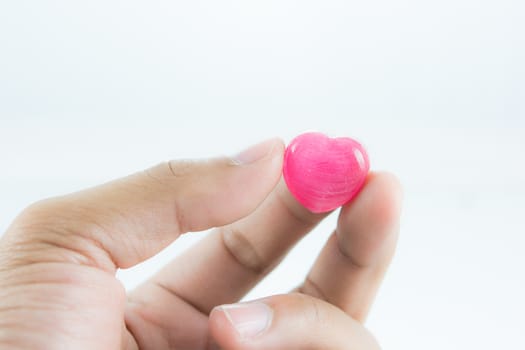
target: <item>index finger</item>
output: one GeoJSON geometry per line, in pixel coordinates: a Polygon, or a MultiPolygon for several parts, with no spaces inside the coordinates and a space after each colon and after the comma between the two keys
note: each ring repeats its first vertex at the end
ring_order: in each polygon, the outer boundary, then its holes
{"type": "MultiPolygon", "coordinates": [[[[103,185],[76,193],[39,202],[25,210],[16,220],[8,232],[3,243],[7,245],[28,246],[38,249],[38,262],[56,262],[68,259],[73,262],[94,266],[114,273],[116,269],[130,267],[156,254],[183,233],[202,230],[236,221],[252,212],[274,188],[281,174],[284,144],[278,139],[272,139],[249,148],[235,158],[220,158],[203,161],[169,161],[147,170],[103,185]],[[57,249],[68,254],[56,254],[57,249]]],[[[36,260],[28,248],[23,259],[36,260]]],[[[24,254],[23,249],[18,249],[17,255],[24,254]]]]}

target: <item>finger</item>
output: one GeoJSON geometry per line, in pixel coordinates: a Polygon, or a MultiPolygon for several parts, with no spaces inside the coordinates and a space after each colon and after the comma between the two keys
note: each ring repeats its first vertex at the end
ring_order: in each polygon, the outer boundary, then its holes
{"type": "Polygon", "coordinates": [[[70,259],[114,271],[116,267],[127,268],[155,254],[183,233],[227,224],[247,215],[259,205],[275,186],[281,174],[284,145],[281,140],[272,139],[253,147],[233,158],[224,158],[201,161],[170,161],[136,174],[81,192],[40,202],[28,208],[15,222],[9,233],[12,239],[41,243],[41,249],[32,249],[38,252],[38,259],[55,261],[63,256],[57,253],[57,248],[64,250],[70,259]],[[53,247],[50,253],[46,247],[53,247]]]}
{"type": "Polygon", "coordinates": [[[341,308],[356,320],[364,321],[373,301],[374,297],[394,253],[398,234],[402,192],[398,180],[392,175],[385,173],[379,173],[370,175],[364,188],[355,201],[343,207],[339,217],[337,228],[326,244],[302,286],[298,290],[304,293],[320,298],[341,308]]]}
{"type": "Polygon", "coordinates": [[[276,350],[305,349],[375,350],[379,349],[377,342],[359,323],[331,304],[303,294],[287,294],[268,298],[253,302],[221,306],[213,310],[210,316],[209,323],[211,334],[217,344],[224,350],[235,350],[240,349],[253,350],[272,349],[276,350]]]}
{"type": "MultiPolygon", "coordinates": [[[[248,216],[232,224],[217,229],[192,248],[169,264],[148,282],[160,286],[175,298],[184,300],[206,315],[214,307],[220,304],[236,302],[271,270],[279,262],[292,246],[296,243],[328,214],[315,214],[302,207],[292,196],[282,180],[274,190],[258,208],[248,216]]],[[[140,287],[134,295],[140,299],[140,287]]],[[[144,292],[150,289],[146,286],[144,292]]]]}

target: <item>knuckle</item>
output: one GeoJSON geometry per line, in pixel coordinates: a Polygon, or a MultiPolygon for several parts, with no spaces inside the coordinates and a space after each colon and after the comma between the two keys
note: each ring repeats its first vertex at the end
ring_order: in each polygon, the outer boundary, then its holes
{"type": "Polygon", "coordinates": [[[31,204],[24,209],[22,211],[14,221],[14,226],[17,228],[23,228],[24,230],[35,229],[39,229],[43,226],[47,226],[57,218],[56,213],[61,212],[60,203],[56,199],[52,198],[53,199],[46,199],[35,202],[31,204]]]}
{"type": "Polygon", "coordinates": [[[270,268],[270,264],[263,259],[257,251],[254,245],[244,236],[242,232],[232,227],[221,227],[220,231],[221,239],[226,251],[234,258],[237,263],[245,269],[252,272],[256,275],[262,275],[270,268]]]}
{"type": "Polygon", "coordinates": [[[197,162],[193,160],[172,160],[164,163],[171,176],[178,178],[182,177],[186,177],[193,173],[194,168],[197,162]]]}
{"type": "Polygon", "coordinates": [[[325,325],[329,318],[327,312],[326,303],[319,299],[300,293],[291,293],[282,297],[284,298],[278,302],[291,314],[302,315],[303,318],[308,324],[325,325]]]}
{"type": "Polygon", "coordinates": [[[145,170],[144,169],[144,174],[149,178],[158,182],[163,183],[169,180],[173,177],[178,178],[185,177],[191,173],[191,169],[194,162],[190,160],[172,160],[168,161],[165,161],[145,170]]]}
{"type": "Polygon", "coordinates": [[[48,198],[35,202],[24,209],[15,219],[13,223],[13,230],[29,233],[33,233],[52,232],[65,234],[74,231],[75,233],[88,232],[100,227],[94,222],[92,213],[93,209],[93,205],[88,201],[69,195],[68,196],[48,198]]]}
{"type": "Polygon", "coordinates": [[[304,294],[329,302],[330,301],[323,290],[322,289],[320,285],[313,280],[311,276],[307,276],[304,281],[302,285],[300,285],[297,289],[298,292],[304,294]]]}
{"type": "Polygon", "coordinates": [[[291,293],[272,297],[268,301],[275,310],[277,310],[279,316],[286,320],[283,324],[287,324],[293,321],[301,330],[301,334],[304,335],[303,344],[309,344],[308,349],[326,349],[330,348],[351,349],[369,349],[380,350],[381,348],[375,337],[360,323],[347,315],[340,309],[334,305],[311,296],[298,293],[291,293]],[[329,342],[332,346],[326,346],[329,342]],[[338,344],[337,348],[334,344],[338,344]]]}
{"type": "Polygon", "coordinates": [[[171,160],[169,161],[165,161],[143,171],[143,175],[151,182],[145,182],[148,186],[152,184],[157,186],[171,188],[185,181],[187,182],[195,173],[197,162],[193,160],[171,160]]]}
{"type": "Polygon", "coordinates": [[[25,265],[37,263],[56,262],[67,262],[79,265],[86,265],[111,270],[112,262],[96,238],[95,231],[102,229],[98,224],[90,219],[86,210],[80,203],[74,204],[72,200],[66,197],[45,199],[34,203],[25,208],[14,221],[7,233],[4,245],[7,249],[15,265],[25,265]]]}
{"type": "Polygon", "coordinates": [[[321,300],[311,297],[306,297],[305,305],[307,320],[314,324],[321,325],[325,324],[326,316],[325,309],[322,304],[321,300]]]}

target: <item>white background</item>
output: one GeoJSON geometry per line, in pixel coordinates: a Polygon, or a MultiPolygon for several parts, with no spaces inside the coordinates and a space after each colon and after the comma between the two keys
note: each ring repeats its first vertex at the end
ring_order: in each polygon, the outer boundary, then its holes
{"type": "MultiPolygon", "coordinates": [[[[355,136],[368,147],[373,169],[388,169],[401,177],[406,193],[399,250],[367,325],[388,349],[525,349],[525,253],[525,164],[525,4],[518,0],[369,1],[245,0],[207,1],[16,1],[0,2],[0,229],[2,233],[20,210],[39,198],[69,192],[115,178],[170,158],[197,157],[236,152],[243,147],[267,137],[280,136],[287,140],[303,130],[316,129],[334,135],[355,136]]],[[[300,282],[336,221],[332,216],[291,252],[290,256],[249,298],[286,291],[300,282]]],[[[187,235],[150,262],[119,275],[129,289],[203,234],[187,235]]]]}

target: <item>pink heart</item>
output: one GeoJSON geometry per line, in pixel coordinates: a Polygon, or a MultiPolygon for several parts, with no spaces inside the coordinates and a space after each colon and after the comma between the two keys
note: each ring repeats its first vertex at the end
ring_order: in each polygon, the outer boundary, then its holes
{"type": "Polygon", "coordinates": [[[336,138],[330,138],[319,132],[310,132],[299,135],[291,141],[285,152],[283,174],[289,190],[302,205],[314,213],[328,212],[348,202],[356,196],[364,184],[369,170],[369,160],[366,152],[361,144],[354,140],[346,137],[336,138]]]}

